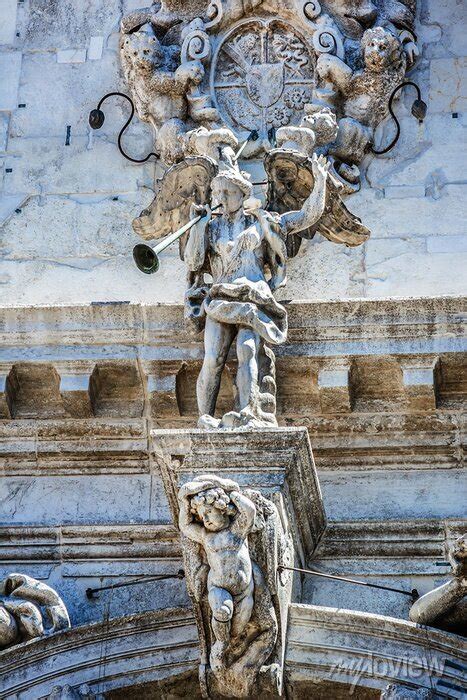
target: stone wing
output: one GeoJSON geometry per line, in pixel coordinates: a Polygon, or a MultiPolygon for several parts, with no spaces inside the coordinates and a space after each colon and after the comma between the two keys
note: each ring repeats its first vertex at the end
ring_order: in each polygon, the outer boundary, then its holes
{"type": "MultiPolygon", "coordinates": [[[[295,151],[284,149],[274,149],[268,153],[265,159],[265,167],[268,178],[267,210],[282,213],[300,209],[314,187],[311,159],[305,155],[295,151]]],[[[316,224],[299,233],[289,237],[287,244],[289,257],[293,257],[297,254],[302,238],[312,239],[316,232],[333,242],[344,244],[350,247],[359,246],[370,237],[370,230],[362,224],[361,220],[347,209],[341,196],[344,192],[344,186],[334,171],[329,170],[326,204],[324,214],[316,224]]]]}
{"type": "MultiPolygon", "coordinates": [[[[211,184],[213,177],[217,174],[218,168],[214,160],[206,156],[194,156],[185,158],[182,162],[172,165],[156,183],[155,190],[155,196],[149,207],[141,212],[140,216],[133,221],[133,229],[143,240],[150,240],[162,238],[175,231],[188,222],[190,206],[193,202],[203,204],[210,201],[211,184]]],[[[180,239],[180,251],[182,259],[186,235],[180,239]]]]}

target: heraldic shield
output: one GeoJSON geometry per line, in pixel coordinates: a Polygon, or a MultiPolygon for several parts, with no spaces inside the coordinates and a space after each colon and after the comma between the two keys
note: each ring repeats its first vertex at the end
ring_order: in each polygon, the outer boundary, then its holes
{"type": "Polygon", "coordinates": [[[253,103],[260,107],[265,108],[269,107],[277,102],[281,96],[284,89],[284,63],[262,63],[264,64],[252,65],[249,69],[245,79],[248,94],[253,103]]]}

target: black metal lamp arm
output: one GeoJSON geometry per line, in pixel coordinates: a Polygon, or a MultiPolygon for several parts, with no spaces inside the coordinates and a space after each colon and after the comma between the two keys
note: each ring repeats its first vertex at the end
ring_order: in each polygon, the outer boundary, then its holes
{"type": "Polygon", "coordinates": [[[134,115],[135,110],[134,103],[128,95],[120,92],[111,92],[103,96],[98,103],[97,108],[91,111],[89,115],[89,125],[95,130],[100,129],[104,123],[105,117],[104,113],[101,109],[103,102],[108,98],[114,96],[120,96],[128,100],[131,106],[131,112],[129,117],[118,135],[118,147],[120,152],[125,158],[134,163],[145,163],[152,155],[159,159],[159,154],[152,152],[148,154],[145,158],[139,159],[132,158],[124,150],[121,143],[123,134],[129,125],[134,115]]]}
{"type": "Polygon", "coordinates": [[[413,86],[417,92],[417,100],[415,100],[412,106],[412,115],[422,122],[426,116],[427,106],[425,102],[421,98],[421,92],[418,85],[412,81],[406,81],[397,86],[393,91],[390,97],[388,107],[390,114],[396,125],[396,133],[390,144],[384,150],[379,150],[371,149],[372,153],[376,155],[381,155],[387,153],[394,147],[398,140],[401,133],[400,124],[393,110],[392,105],[394,99],[397,93],[403,88],[407,86],[413,86]]]}

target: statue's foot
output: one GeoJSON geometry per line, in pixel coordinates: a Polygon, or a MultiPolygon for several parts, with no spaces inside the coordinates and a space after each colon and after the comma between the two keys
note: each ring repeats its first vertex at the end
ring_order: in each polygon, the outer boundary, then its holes
{"type": "Polygon", "coordinates": [[[198,428],[203,429],[209,430],[211,429],[215,429],[223,426],[220,426],[221,420],[213,417],[208,414],[203,414],[198,420],[198,428]]]}
{"type": "Polygon", "coordinates": [[[246,408],[239,412],[231,411],[225,414],[221,419],[219,428],[236,428],[240,427],[247,428],[252,428],[271,427],[271,424],[255,416],[250,409],[246,408]]]}

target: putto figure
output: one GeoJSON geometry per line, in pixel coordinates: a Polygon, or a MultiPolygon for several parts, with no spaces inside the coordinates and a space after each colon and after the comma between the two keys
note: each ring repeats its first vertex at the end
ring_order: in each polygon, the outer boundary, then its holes
{"type": "MultiPolygon", "coordinates": [[[[314,187],[300,209],[280,215],[263,210],[258,200],[252,198],[252,185],[245,175],[233,169],[221,171],[212,181],[212,205],[220,211],[219,216],[213,217],[211,208],[191,230],[184,252],[184,259],[190,271],[199,275],[205,272],[212,274],[213,281],[208,289],[196,279],[187,294],[188,314],[205,317],[205,355],[197,386],[198,405],[201,416],[199,427],[224,427],[276,425],[274,359],[268,346],[284,343],[287,332],[287,317],[285,308],[275,300],[273,292],[285,284],[287,252],[285,242],[287,238],[317,223],[324,212],[328,166],[324,158],[315,156],[312,161],[314,187]],[[238,363],[237,380],[237,410],[229,412],[220,420],[213,418],[223,369],[235,337],[238,363]]],[[[192,205],[191,216],[205,211],[203,207],[192,205]]]]}
{"type": "Polygon", "coordinates": [[[277,663],[265,667],[274,651],[278,629],[277,617],[262,569],[251,557],[248,537],[262,526],[258,524],[256,506],[252,499],[241,491],[237,482],[211,475],[202,475],[183,485],[178,492],[180,531],[194,545],[192,561],[198,564],[186,566],[189,587],[202,614],[203,606],[207,601],[210,622],[209,665],[214,678],[214,690],[232,697],[251,697],[260,672],[271,677],[278,673],[277,663]]]}

